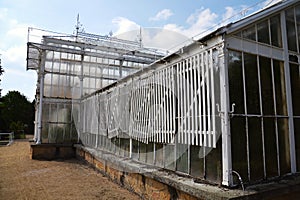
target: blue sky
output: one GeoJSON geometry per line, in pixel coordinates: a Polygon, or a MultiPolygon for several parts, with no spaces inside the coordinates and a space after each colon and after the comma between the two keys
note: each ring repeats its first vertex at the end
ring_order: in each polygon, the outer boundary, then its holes
{"type": "Polygon", "coordinates": [[[26,48],[28,27],[32,27],[64,33],[73,33],[76,22],[77,14],[80,14],[80,21],[86,32],[105,35],[112,31],[115,35],[141,27],[152,27],[163,28],[181,33],[188,37],[192,37],[216,25],[221,25],[230,21],[223,21],[229,17],[234,16],[231,20],[236,20],[255,11],[256,11],[279,0],[229,0],[225,1],[217,0],[190,0],[186,1],[180,0],[89,0],[82,1],[78,0],[53,0],[49,1],[43,0],[0,0],[0,51],[3,67],[5,72],[1,79],[2,97],[9,91],[16,90],[24,94],[31,102],[34,98],[37,78],[35,71],[26,71],[26,48]]]}

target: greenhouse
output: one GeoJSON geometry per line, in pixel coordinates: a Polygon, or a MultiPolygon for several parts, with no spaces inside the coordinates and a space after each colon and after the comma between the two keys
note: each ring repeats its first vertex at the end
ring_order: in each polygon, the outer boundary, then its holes
{"type": "Polygon", "coordinates": [[[238,184],[254,184],[291,174],[295,174],[300,171],[300,2],[296,1],[283,1],[240,20],[222,27],[167,54],[156,49],[143,47],[138,41],[130,41],[107,36],[99,36],[80,32],[73,36],[55,34],[43,36],[40,42],[28,42],[27,69],[36,70],[38,75],[36,99],[36,121],[35,138],[37,143],[80,143],[83,147],[97,152],[104,151],[117,156],[193,178],[192,180],[232,187],[238,184]]]}

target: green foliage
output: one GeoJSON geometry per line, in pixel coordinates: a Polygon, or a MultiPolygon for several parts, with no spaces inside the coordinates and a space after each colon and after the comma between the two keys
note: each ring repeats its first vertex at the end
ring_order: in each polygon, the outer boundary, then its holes
{"type": "Polygon", "coordinates": [[[34,110],[34,102],[30,103],[24,95],[20,94],[20,92],[16,91],[11,91],[1,98],[1,100],[2,104],[0,110],[0,130],[4,131],[15,130],[20,129],[18,130],[23,130],[27,133],[33,133],[34,110]]]}
{"type": "Polygon", "coordinates": [[[25,130],[26,125],[24,125],[24,123],[20,121],[14,122],[15,121],[11,122],[9,127],[10,131],[13,131],[14,133],[14,137],[20,139],[24,139],[25,137],[24,128],[25,130]]]}

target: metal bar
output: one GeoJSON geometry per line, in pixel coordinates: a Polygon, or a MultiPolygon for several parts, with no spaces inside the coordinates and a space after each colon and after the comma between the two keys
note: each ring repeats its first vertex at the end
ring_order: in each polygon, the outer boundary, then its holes
{"type": "MultiPolygon", "coordinates": [[[[176,72],[174,68],[178,68],[173,65],[172,68],[171,72],[172,80],[172,112],[173,110],[172,119],[172,133],[171,131],[172,135],[172,139],[171,142],[174,143],[175,128],[176,120],[176,109],[175,104],[176,106],[175,100],[176,96],[175,91],[176,93],[175,88],[179,86],[176,85],[176,76],[175,72],[176,72]]],[[[177,111],[178,113],[178,110],[177,111]]]]}
{"type": "Polygon", "coordinates": [[[211,144],[212,141],[210,140],[212,139],[211,136],[211,105],[212,107],[210,99],[211,95],[210,93],[211,88],[210,79],[210,68],[212,64],[210,61],[211,61],[212,55],[211,50],[207,50],[207,55],[206,76],[207,90],[206,90],[207,108],[207,131],[208,143],[208,147],[209,147],[213,146],[211,144]]]}
{"type": "Polygon", "coordinates": [[[199,99],[200,95],[199,91],[200,85],[199,83],[197,88],[197,79],[198,79],[200,83],[200,76],[198,76],[198,72],[200,71],[199,66],[199,56],[197,53],[194,58],[194,86],[196,102],[195,103],[195,145],[199,145],[199,141],[198,143],[199,137],[198,138],[199,133],[198,129],[199,129],[198,125],[199,117],[199,99]]]}
{"type": "Polygon", "coordinates": [[[183,135],[184,139],[182,140],[182,144],[187,143],[187,116],[186,111],[188,110],[187,107],[187,99],[188,101],[187,94],[187,85],[186,87],[187,77],[186,78],[187,71],[186,64],[186,60],[184,60],[183,63],[183,98],[182,96],[183,104],[183,114],[182,112],[184,120],[182,124],[184,126],[183,129],[184,130],[183,133],[184,133],[183,135]]]}
{"type": "Polygon", "coordinates": [[[204,82],[203,69],[204,61],[203,63],[204,57],[203,53],[202,52],[199,56],[199,69],[198,74],[199,78],[198,79],[198,83],[199,103],[199,136],[200,142],[199,140],[199,145],[203,146],[203,131],[202,133],[203,125],[203,119],[202,117],[203,113],[202,109],[203,101],[203,91],[202,93],[203,88],[202,83],[204,82]]]}
{"type": "MultiPolygon", "coordinates": [[[[266,180],[267,175],[266,172],[266,168],[265,145],[264,134],[263,121],[264,121],[262,116],[261,119],[261,123],[262,139],[262,143],[263,159],[263,163],[264,177],[266,180]]],[[[263,103],[262,96],[263,95],[262,92],[261,83],[260,68],[261,68],[260,64],[260,60],[258,59],[257,58],[258,68],[258,72],[259,88],[259,92],[260,108],[260,113],[263,114],[263,106],[262,101],[263,103]]],[[[273,70],[272,68],[273,64],[271,64],[272,75],[271,79],[272,77],[273,93],[273,97],[274,95],[274,89],[273,70]]],[[[275,107],[277,106],[274,106],[275,110],[276,109],[275,107]]],[[[274,105],[276,105],[275,103],[274,105]]]]}
{"type": "Polygon", "coordinates": [[[207,89],[205,83],[206,85],[206,73],[208,72],[204,70],[206,70],[207,62],[207,52],[204,52],[203,54],[203,58],[202,75],[202,98],[203,112],[202,116],[203,128],[203,137],[204,135],[203,141],[204,139],[203,144],[205,146],[207,146],[207,134],[206,117],[206,110],[207,106],[206,101],[206,91],[207,89]]]}
{"type": "MultiPolygon", "coordinates": [[[[281,26],[283,42],[284,56],[285,60],[284,64],[285,80],[287,104],[288,116],[289,116],[288,121],[289,119],[289,141],[290,153],[291,171],[292,173],[296,173],[297,169],[296,157],[296,153],[294,125],[293,115],[292,98],[290,75],[290,67],[288,62],[289,60],[289,54],[287,40],[288,39],[286,27],[286,23],[285,14],[283,10],[281,13],[281,26]]],[[[298,47],[298,53],[299,51],[299,45],[297,45],[298,47]]],[[[297,37],[299,33],[295,35],[297,37]]]]}
{"type": "Polygon", "coordinates": [[[210,76],[211,82],[211,103],[212,115],[211,113],[212,121],[212,126],[213,142],[212,147],[216,148],[216,142],[217,144],[216,137],[216,118],[215,105],[216,107],[215,98],[215,85],[214,70],[213,55],[213,51],[211,48],[211,55],[210,59],[211,67],[211,78],[210,76]]]}

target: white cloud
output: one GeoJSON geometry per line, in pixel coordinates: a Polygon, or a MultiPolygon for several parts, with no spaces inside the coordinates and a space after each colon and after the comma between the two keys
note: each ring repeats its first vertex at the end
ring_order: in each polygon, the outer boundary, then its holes
{"type": "Polygon", "coordinates": [[[33,77],[35,73],[26,71],[26,48],[28,28],[29,24],[21,23],[14,18],[9,15],[10,14],[9,9],[4,8],[0,8],[0,21],[1,25],[0,38],[0,50],[2,62],[2,65],[5,71],[1,82],[2,94],[3,95],[9,91],[14,90],[21,91],[19,92],[23,93],[32,100],[34,96],[36,84],[36,78],[33,77]]]}
{"type": "Polygon", "coordinates": [[[0,20],[4,20],[6,18],[8,11],[8,9],[6,8],[0,8],[0,20]]]}
{"type": "Polygon", "coordinates": [[[122,17],[116,17],[118,18],[114,18],[112,21],[113,24],[117,25],[117,30],[114,34],[114,35],[118,35],[126,32],[134,30],[139,29],[140,26],[136,23],[126,18],[122,17]]]}
{"type": "Polygon", "coordinates": [[[26,52],[26,45],[21,45],[19,46],[15,46],[11,47],[3,52],[3,61],[4,59],[6,63],[10,65],[19,66],[23,67],[25,70],[26,52]]]}
{"type": "Polygon", "coordinates": [[[197,11],[189,16],[186,21],[189,25],[188,29],[181,26],[179,26],[175,24],[168,24],[163,27],[165,28],[174,31],[180,32],[181,33],[189,37],[192,37],[196,35],[202,35],[206,33],[207,33],[208,29],[216,25],[216,21],[218,17],[218,15],[214,13],[209,9],[202,9],[198,10],[197,11]]]}
{"type": "Polygon", "coordinates": [[[160,11],[156,14],[156,16],[150,18],[150,21],[153,21],[166,20],[171,16],[173,15],[172,11],[168,9],[164,9],[160,11]]]}

